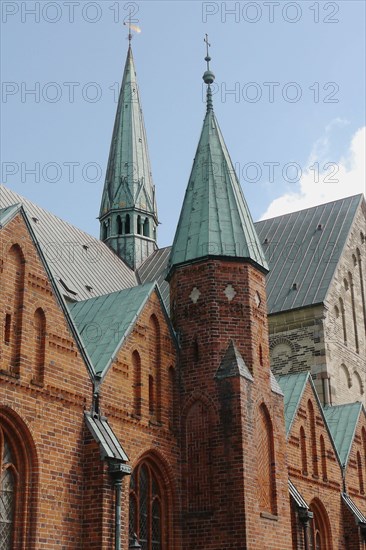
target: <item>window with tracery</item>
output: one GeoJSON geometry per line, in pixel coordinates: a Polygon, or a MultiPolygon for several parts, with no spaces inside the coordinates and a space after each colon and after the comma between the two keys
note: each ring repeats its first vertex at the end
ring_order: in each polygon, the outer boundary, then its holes
{"type": "Polygon", "coordinates": [[[12,454],[7,440],[0,432],[0,449],[2,460],[1,469],[0,492],[0,550],[11,550],[13,547],[13,530],[15,506],[16,486],[16,476],[17,474],[12,454]]]}
{"type": "Polygon", "coordinates": [[[310,523],[309,544],[310,550],[330,550],[331,532],[329,519],[326,511],[322,503],[317,499],[315,499],[310,506],[310,510],[313,514],[313,518],[310,523]]]}
{"type": "Polygon", "coordinates": [[[129,531],[130,541],[132,541],[135,534],[143,550],[167,550],[166,538],[167,526],[164,520],[163,503],[166,507],[166,499],[163,499],[161,488],[156,472],[149,462],[142,462],[134,471],[130,481],[129,518],[129,531]]]}

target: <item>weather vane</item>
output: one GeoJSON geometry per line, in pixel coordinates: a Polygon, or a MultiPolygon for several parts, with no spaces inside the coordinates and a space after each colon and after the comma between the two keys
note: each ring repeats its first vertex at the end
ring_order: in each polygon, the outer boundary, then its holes
{"type": "Polygon", "coordinates": [[[132,32],[133,31],[139,34],[140,32],[141,34],[141,28],[136,25],[132,23],[132,9],[129,14],[129,18],[127,23],[126,20],[123,24],[127,26],[128,26],[129,31],[128,34],[128,38],[130,45],[133,37],[132,32]]]}

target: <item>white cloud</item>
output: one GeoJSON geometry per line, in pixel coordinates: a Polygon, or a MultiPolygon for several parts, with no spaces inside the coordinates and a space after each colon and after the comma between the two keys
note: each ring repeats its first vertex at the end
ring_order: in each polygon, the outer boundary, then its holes
{"type": "Polygon", "coordinates": [[[366,127],[359,128],[353,136],[347,153],[339,159],[337,163],[330,163],[327,167],[325,158],[329,158],[330,134],[333,126],[344,126],[347,122],[341,119],[336,119],[325,128],[325,135],[316,141],[310,154],[307,165],[315,168],[304,171],[298,185],[298,190],[294,192],[289,192],[273,200],[260,219],[266,219],[317,205],[360,193],[365,193],[366,172],[365,167],[366,135],[366,127]],[[318,175],[314,163],[318,163],[319,168],[318,175]]]}

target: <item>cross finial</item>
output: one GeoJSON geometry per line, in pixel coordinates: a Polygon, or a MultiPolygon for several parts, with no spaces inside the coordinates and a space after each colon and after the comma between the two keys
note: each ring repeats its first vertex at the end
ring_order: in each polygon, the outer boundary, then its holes
{"type": "Polygon", "coordinates": [[[210,70],[209,63],[211,61],[211,57],[209,55],[209,47],[211,47],[211,45],[209,42],[208,38],[208,34],[206,32],[205,36],[204,41],[206,44],[206,55],[205,60],[207,63],[207,68],[208,72],[210,70]]]}
{"type": "Polygon", "coordinates": [[[132,11],[131,9],[129,13],[128,28],[129,29],[128,36],[128,40],[130,45],[131,45],[132,37],[132,32],[131,28],[132,20],[132,11]]]}
{"type": "Polygon", "coordinates": [[[128,18],[128,22],[124,21],[124,25],[128,26],[128,38],[127,36],[130,46],[133,36],[132,31],[134,31],[136,33],[140,33],[141,31],[140,27],[135,24],[134,25],[135,22],[139,22],[135,20],[133,24],[132,21],[132,17],[133,13],[132,10],[130,10],[128,18]]]}

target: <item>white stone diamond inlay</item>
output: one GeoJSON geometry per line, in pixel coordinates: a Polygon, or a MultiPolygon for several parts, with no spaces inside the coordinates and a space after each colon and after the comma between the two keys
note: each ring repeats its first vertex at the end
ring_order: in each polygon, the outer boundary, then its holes
{"type": "Polygon", "coordinates": [[[201,294],[201,293],[197,287],[194,287],[191,292],[190,297],[193,303],[197,303],[198,300],[201,294]]]}
{"type": "Polygon", "coordinates": [[[261,299],[259,293],[257,292],[256,291],[254,299],[257,306],[258,307],[259,307],[261,303],[261,299]]]}
{"type": "Polygon", "coordinates": [[[228,300],[228,301],[232,301],[234,297],[235,297],[237,293],[231,284],[229,284],[226,288],[224,292],[228,300]]]}

